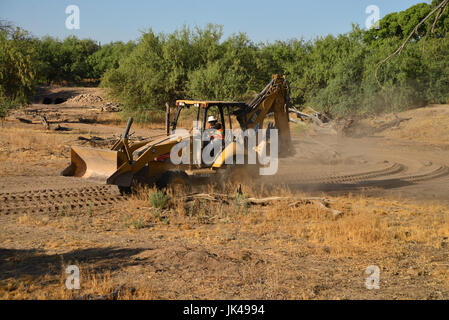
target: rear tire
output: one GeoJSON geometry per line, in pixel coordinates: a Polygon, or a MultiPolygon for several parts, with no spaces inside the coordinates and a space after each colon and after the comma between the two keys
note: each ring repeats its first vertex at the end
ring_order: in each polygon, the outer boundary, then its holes
{"type": "Polygon", "coordinates": [[[227,168],[223,170],[222,174],[221,179],[224,183],[239,184],[246,184],[251,182],[255,180],[259,177],[259,171],[258,173],[259,166],[255,165],[236,165],[227,168]]]}
{"type": "Polygon", "coordinates": [[[180,188],[189,189],[190,187],[190,180],[188,175],[183,171],[167,171],[162,175],[156,183],[157,188],[160,189],[174,188],[172,189],[180,188]]]}

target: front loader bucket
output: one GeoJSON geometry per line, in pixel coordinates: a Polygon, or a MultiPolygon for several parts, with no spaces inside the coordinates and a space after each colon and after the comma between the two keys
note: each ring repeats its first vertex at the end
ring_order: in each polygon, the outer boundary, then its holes
{"type": "Polygon", "coordinates": [[[115,151],[89,148],[77,147],[72,147],[71,152],[71,164],[61,172],[61,175],[95,179],[101,180],[105,182],[118,168],[120,164],[119,153],[115,151]]]}

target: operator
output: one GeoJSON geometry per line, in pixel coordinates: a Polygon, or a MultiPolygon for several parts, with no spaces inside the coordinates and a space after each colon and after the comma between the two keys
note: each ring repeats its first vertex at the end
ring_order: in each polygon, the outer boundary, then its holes
{"type": "Polygon", "coordinates": [[[217,118],[214,116],[208,116],[207,134],[210,138],[210,142],[208,143],[206,142],[205,146],[209,144],[209,143],[212,144],[213,148],[210,155],[214,160],[217,158],[220,153],[221,152],[215,153],[214,151],[215,149],[220,150],[223,146],[224,135],[223,134],[223,129],[222,124],[218,122],[217,118]]]}
{"type": "Polygon", "coordinates": [[[209,116],[208,119],[208,129],[211,135],[210,137],[212,142],[212,140],[222,140],[224,139],[223,130],[222,124],[218,122],[217,118],[214,116],[209,116]]]}

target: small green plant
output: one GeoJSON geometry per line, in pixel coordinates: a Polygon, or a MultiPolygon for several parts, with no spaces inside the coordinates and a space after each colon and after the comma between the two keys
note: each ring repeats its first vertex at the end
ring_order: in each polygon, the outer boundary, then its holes
{"type": "Polygon", "coordinates": [[[93,212],[93,204],[94,203],[90,202],[89,201],[87,209],[89,217],[90,216],[92,216],[93,212]]]}
{"type": "Polygon", "coordinates": [[[152,211],[151,214],[154,219],[159,220],[160,220],[161,216],[161,212],[158,210],[154,210],[156,211],[152,211]]]}
{"type": "Polygon", "coordinates": [[[66,200],[65,198],[64,203],[58,210],[58,215],[61,216],[68,216],[69,214],[68,210],[69,206],[67,198],[66,200]]]}
{"type": "Polygon", "coordinates": [[[134,220],[131,222],[134,229],[141,229],[145,227],[145,226],[144,222],[142,218],[138,218],[140,219],[134,220]]]}
{"type": "Polygon", "coordinates": [[[200,201],[199,207],[198,214],[199,217],[203,217],[207,215],[206,205],[204,201],[200,201]]]}
{"type": "Polygon", "coordinates": [[[161,222],[167,225],[171,224],[170,223],[170,218],[165,216],[161,218],[161,222]]]}
{"type": "Polygon", "coordinates": [[[127,217],[125,221],[125,227],[134,229],[139,230],[137,229],[142,229],[146,227],[146,225],[144,222],[143,218],[133,219],[132,219],[129,217],[127,217]]]}
{"type": "Polygon", "coordinates": [[[234,199],[234,209],[235,213],[240,214],[245,214],[247,213],[250,206],[247,196],[240,193],[237,193],[234,199]]]}
{"type": "Polygon", "coordinates": [[[197,215],[197,219],[199,223],[207,223],[209,219],[209,214],[208,209],[206,205],[205,201],[201,201],[199,204],[198,214],[197,215]]]}
{"type": "Polygon", "coordinates": [[[162,215],[162,211],[158,209],[153,211],[152,210],[151,214],[153,218],[154,219],[168,225],[169,223],[170,225],[170,218],[164,215],[162,215]]]}
{"type": "Polygon", "coordinates": [[[151,193],[149,198],[151,206],[155,208],[162,209],[166,207],[170,199],[170,197],[165,193],[159,190],[157,190],[151,193]]]}
{"type": "Polygon", "coordinates": [[[205,201],[194,200],[196,201],[192,202],[188,208],[188,210],[187,214],[189,217],[193,217],[197,219],[198,223],[208,223],[209,221],[209,216],[210,210],[205,201]]]}
{"type": "Polygon", "coordinates": [[[195,208],[195,203],[191,203],[188,209],[188,211],[187,215],[191,217],[194,216],[195,208]]]}
{"type": "Polygon", "coordinates": [[[2,122],[2,124],[4,119],[7,115],[8,111],[9,108],[6,106],[0,103],[0,119],[2,122]]]}

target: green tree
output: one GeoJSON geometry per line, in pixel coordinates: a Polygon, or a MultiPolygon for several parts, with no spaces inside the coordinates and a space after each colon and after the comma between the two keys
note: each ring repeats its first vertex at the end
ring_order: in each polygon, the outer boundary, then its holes
{"type": "Polygon", "coordinates": [[[131,108],[137,108],[143,105],[150,109],[162,108],[165,102],[173,103],[177,99],[185,96],[186,87],[189,79],[189,74],[199,67],[220,54],[219,42],[222,35],[222,27],[209,25],[204,29],[195,29],[195,31],[185,27],[170,34],[156,34],[151,30],[142,34],[134,50],[120,61],[118,69],[108,69],[103,77],[102,84],[111,88],[114,95],[131,108]]]}
{"type": "Polygon", "coordinates": [[[124,57],[130,54],[135,47],[135,43],[131,41],[127,43],[119,42],[113,42],[109,44],[104,45],[97,51],[87,57],[87,62],[89,66],[90,70],[89,78],[100,79],[105,72],[110,69],[117,69],[119,66],[119,61],[124,57]]]}
{"type": "Polygon", "coordinates": [[[0,30],[0,116],[4,116],[10,108],[17,106],[17,105],[27,103],[29,98],[33,91],[35,86],[35,72],[32,57],[34,51],[31,43],[29,34],[25,31],[19,28],[13,29],[9,27],[2,27],[0,30]]]}
{"type": "MultiPolygon", "coordinates": [[[[370,43],[376,40],[391,38],[405,39],[413,30],[418,23],[429,14],[432,9],[431,5],[424,3],[419,3],[401,12],[397,12],[389,14],[379,21],[379,29],[372,28],[366,32],[365,37],[366,42],[370,43]]],[[[426,34],[430,24],[424,24],[413,37],[414,40],[418,40],[426,34]]]]}
{"type": "Polygon", "coordinates": [[[261,76],[258,72],[258,48],[249,40],[245,34],[238,34],[229,38],[220,45],[221,55],[208,60],[205,65],[201,65],[194,71],[189,74],[189,81],[187,84],[187,96],[191,98],[198,99],[239,100],[247,98],[253,93],[259,90],[263,82],[261,76]]]}
{"type": "Polygon", "coordinates": [[[38,82],[48,84],[52,82],[60,82],[65,81],[70,82],[74,82],[93,77],[94,73],[91,65],[87,59],[98,50],[99,46],[95,41],[88,39],[79,39],[71,35],[62,41],[51,37],[45,37],[41,39],[36,39],[33,41],[36,49],[36,63],[38,82]]]}

